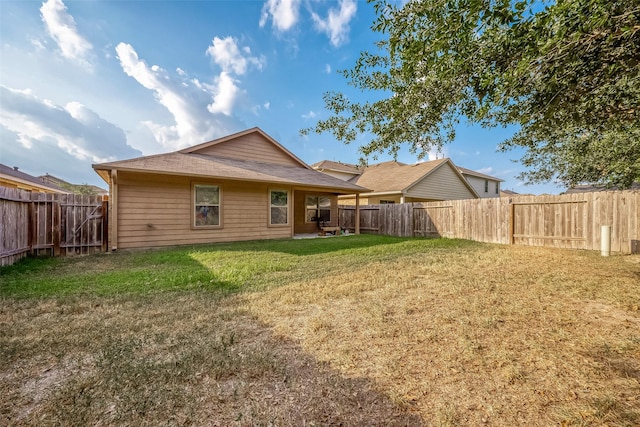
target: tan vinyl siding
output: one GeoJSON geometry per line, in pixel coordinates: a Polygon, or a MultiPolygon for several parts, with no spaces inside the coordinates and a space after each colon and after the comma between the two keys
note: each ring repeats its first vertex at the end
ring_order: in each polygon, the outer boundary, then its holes
{"type": "Polygon", "coordinates": [[[280,238],[291,237],[291,227],[268,227],[268,185],[260,183],[247,183],[230,181],[198,179],[198,183],[221,185],[222,191],[222,199],[221,214],[222,228],[214,229],[198,229],[192,227],[193,208],[191,194],[191,179],[187,177],[176,177],[160,175],[127,173],[121,172],[119,176],[118,229],[118,249],[235,241],[280,238]]]}
{"type": "Polygon", "coordinates": [[[234,159],[256,161],[266,163],[271,163],[288,166],[296,166],[303,167],[298,161],[290,156],[263,136],[258,133],[251,133],[232,140],[226,141],[206,147],[192,153],[234,159]]]}
{"type": "Polygon", "coordinates": [[[407,196],[415,199],[436,200],[455,200],[472,198],[476,198],[461,179],[463,179],[453,170],[449,164],[444,164],[432,172],[427,177],[411,187],[407,192],[407,196]]]}

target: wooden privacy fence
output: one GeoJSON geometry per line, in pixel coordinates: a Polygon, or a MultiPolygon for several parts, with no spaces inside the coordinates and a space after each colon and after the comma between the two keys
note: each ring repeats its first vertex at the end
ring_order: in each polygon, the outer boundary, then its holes
{"type": "MultiPolygon", "coordinates": [[[[611,226],[611,251],[625,253],[640,253],[640,191],[609,191],[555,196],[517,196],[505,198],[492,198],[404,204],[365,205],[360,207],[360,229],[364,232],[406,237],[415,236],[430,236],[468,239],[482,242],[595,250],[601,250],[601,225],[611,226]]],[[[339,206],[339,219],[341,227],[354,229],[355,206],[339,206]]]]}
{"type": "Polygon", "coordinates": [[[60,256],[95,253],[107,250],[108,216],[108,203],[102,196],[88,195],[34,193],[23,190],[0,187],[0,265],[10,265],[29,254],[60,256]]]}

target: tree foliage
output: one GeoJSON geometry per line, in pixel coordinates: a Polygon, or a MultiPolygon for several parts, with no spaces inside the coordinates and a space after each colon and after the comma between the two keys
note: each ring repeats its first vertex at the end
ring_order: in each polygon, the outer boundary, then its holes
{"type": "Polygon", "coordinates": [[[488,127],[515,125],[517,130],[513,137],[501,142],[501,151],[523,146],[526,150],[521,162],[529,168],[521,176],[530,182],[542,182],[554,179],[568,185],[586,182],[625,186],[640,178],[640,3],[636,0],[558,0],[554,2],[535,0],[414,0],[403,5],[382,0],[374,0],[377,17],[371,29],[384,35],[375,52],[362,52],[354,67],[342,72],[352,86],[366,93],[379,93],[379,100],[353,102],[342,93],[327,92],[323,99],[332,116],[301,132],[330,132],[339,140],[350,144],[361,133],[370,133],[374,138],[359,149],[365,157],[386,151],[395,154],[404,143],[421,158],[429,150],[452,141],[456,124],[462,119],[488,127]]]}

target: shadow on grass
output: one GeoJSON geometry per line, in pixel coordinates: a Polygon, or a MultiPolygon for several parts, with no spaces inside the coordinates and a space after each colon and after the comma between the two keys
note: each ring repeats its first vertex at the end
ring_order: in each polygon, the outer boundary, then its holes
{"type": "Polygon", "coordinates": [[[0,336],[0,345],[12,341],[14,348],[13,356],[0,365],[0,390],[5,398],[0,403],[0,424],[37,425],[43,420],[52,425],[327,425],[422,426],[423,420],[381,392],[367,378],[349,378],[310,355],[292,341],[275,336],[268,326],[241,312],[230,303],[217,304],[206,296],[202,298],[184,296],[176,300],[160,295],[134,298],[130,302],[97,296],[86,300],[63,302],[46,316],[33,315],[47,309],[45,301],[38,307],[26,307],[18,302],[7,310],[29,311],[0,336]],[[69,318],[67,312],[78,313],[69,318]],[[37,330],[53,332],[37,334],[37,330]]]}
{"type": "Polygon", "coordinates": [[[202,290],[219,291],[222,295],[234,292],[239,287],[238,283],[224,279],[217,271],[212,271],[193,258],[188,250],[178,249],[140,252],[123,252],[98,254],[80,257],[56,258],[26,258],[14,265],[0,269],[0,297],[30,298],[63,297],[82,294],[103,295],[141,294],[160,291],[181,291],[202,290]]]}

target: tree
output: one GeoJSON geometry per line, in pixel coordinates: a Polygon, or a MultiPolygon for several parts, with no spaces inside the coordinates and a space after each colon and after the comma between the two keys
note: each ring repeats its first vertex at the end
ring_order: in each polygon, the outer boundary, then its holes
{"type": "Polygon", "coordinates": [[[359,133],[370,133],[374,138],[360,149],[364,157],[386,151],[395,155],[403,144],[407,144],[421,158],[432,148],[439,148],[455,138],[455,127],[462,119],[488,127],[516,125],[517,130],[513,137],[501,142],[501,151],[523,146],[526,150],[521,160],[529,169],[520,176],[531,183],[557,180],[569,186],[586,182],[625,187],[640,179],[640,5],[637,0],[559,0],[555,2],[536,0],[414,0],[403,5],[375,0],[376,20],[371,28],[384,36],[375,53],[362,52],[354,67],[342,72],[352,86],[369,94],[379,94],[379,100],[352,103],[343,93],[329,92],[324,95],[325,106],[332,113],[330,117],[301,132],[331,132],[340,142],[351,143],[359,133]]]}

